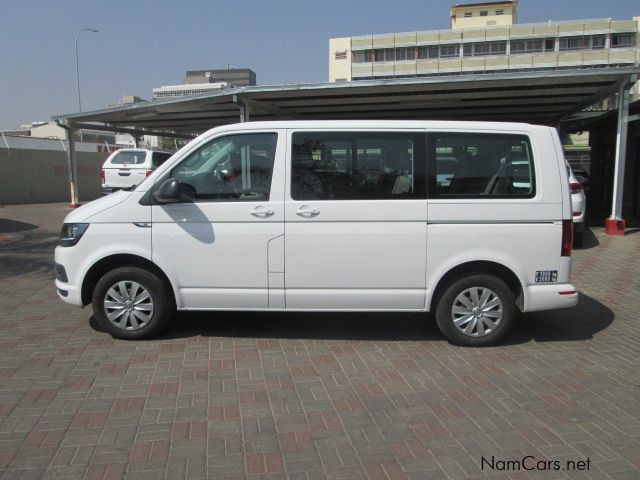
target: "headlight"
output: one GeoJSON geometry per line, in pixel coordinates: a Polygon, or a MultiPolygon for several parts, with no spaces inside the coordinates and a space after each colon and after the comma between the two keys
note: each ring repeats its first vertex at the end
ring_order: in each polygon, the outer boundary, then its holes
{"type": "Polygon", "coordinates": [[[59,244],[61,246],[67,247],[76,245],[83,235],[89,226],[89,223],[64,223],[60,233],[59,244]]]}

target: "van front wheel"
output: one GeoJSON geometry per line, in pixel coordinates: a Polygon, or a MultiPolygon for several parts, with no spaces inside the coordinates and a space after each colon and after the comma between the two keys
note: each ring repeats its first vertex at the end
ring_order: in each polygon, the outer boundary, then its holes
{"type": "Polygon", "coordinates": [[[506,284],[500,279],[491,275],[481,274],[476,274],[455,281],[446,288],[438,303],[436,310],[436,320],[440,330],[451,343],[464,346],[486,346],[495,344],[506,334],[513,322],[515,311],[514,295],[506,284]]]}
{"type": "Polygon", "coordinates": [[[92,303],[95,317],[102,329],[109,333],[115,338],[131,340],[149,338],[157,334],[165,327],[172,313],[172,307],[169,295],[162,279],[150,271],[136,267],[121,267],[108,272],[99,280],[93,292],[92,303]]]}

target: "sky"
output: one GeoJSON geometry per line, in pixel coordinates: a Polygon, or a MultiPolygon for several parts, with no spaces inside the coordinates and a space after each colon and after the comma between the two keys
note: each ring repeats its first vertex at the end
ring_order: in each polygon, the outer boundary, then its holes
{"type": "MultiPolygon", "coordinates": [[[[153,87],[183,83],[186,70],[224,68],[228,65],[254,69],[259,85],[324,82],[328,80],[328,42],[333,37],[449,28],[449,9],[456,0],[297,0],[0,0],[0,129],[11,129],[32,121],[49,121],[52,115],[78,111],[74,41],[76,33],[83,27],[98,29],[99,33],[84,32],[79,39],[79,63],[83,111],[101,109],[128,94],[150,99],[153,87]]],[[[629,19],[640,14],[640,1],[632,0],[520,0],[519,23],[590,18],[629,19]]]]}

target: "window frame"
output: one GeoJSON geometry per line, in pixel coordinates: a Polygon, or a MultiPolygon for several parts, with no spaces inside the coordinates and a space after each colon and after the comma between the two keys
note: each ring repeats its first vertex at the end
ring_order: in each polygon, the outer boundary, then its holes
{"type": "Polygon", "coordinates": [[[426,200],[428,191],[428,171],[426,153],[426,131],[421,129],[349,130],[336,130],[314,129],[310,130],[294,129],[290,133],[290,139],[287,147],[290,153],[288,154],[289,162],[286,181],[286,189],[289,199],[298,202],[313,202],[360,201],[373,202],[377,201],[420,200],[426,200]],[[413,138],[414,157],[413,166],[413,172],[414,192],[410,195],[402,195],[373,198],[359,198],[355,195],[359,192],[352,186],[354,195],[348,198],[316,199],[298,199],[293,196],[294,147],[297,135],[313,136],[316,140],[326,136],[325,142],[352,142],[351,169],[352,179],[358,170],[355,169],[358,146],[358,141],[369,141],[376,138],[381,138],[385,140],[401,140],[403,135],[408,140],[413,138]]]}
{"type": "Polygon", "coordinates": [[[455,131],[445,130],[447,131],[427,131],[427,146],[426,150],[427,162],[427,199],[433,200],[530,200],[536,197],[537,191],[535,160],[536,157],[531,136],[523,132],[499,132],[463,131],[459,130],[455,131]],[[480,194],[443,194],[438,191],[437,178],[435,143],[438,136],[471,137],[484,137],[488,136],[492,137],[508,139],[519,137],[527,142],[531,157],[530,161],[531,183],[531,191],[525,195],[502,195],[480,194]]]}

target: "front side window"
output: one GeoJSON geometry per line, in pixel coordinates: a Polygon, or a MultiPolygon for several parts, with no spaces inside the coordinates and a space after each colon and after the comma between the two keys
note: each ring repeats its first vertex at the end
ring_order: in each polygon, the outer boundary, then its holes
{"type": "Polygon", "coordinates": [[[191,154],[172,170],[171,176],[179,181],[183,195],[186,199],[200,201],[267,201],[269,197],[277,139],[277,133],[253,133],[232,135],[216,138],[191,154]]]}
{"type": "Polygon", "coordinates": [[[532,197],[535,193],[533,159],[530,141],[525,135],[470,133],[453,133],[444,132],[428,134],[429,173],[429,194],[431,198],[520,197],[532,197]]]}
{"type": "Polygon", "coordinates": [[[298,132],[293,134],[291,170],[291,198],[295,200],[357,200],[425,198],[426,184],[425,137],[422,133],[399,132],[298,132]]]}

